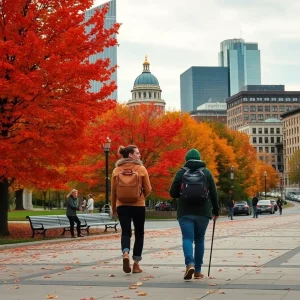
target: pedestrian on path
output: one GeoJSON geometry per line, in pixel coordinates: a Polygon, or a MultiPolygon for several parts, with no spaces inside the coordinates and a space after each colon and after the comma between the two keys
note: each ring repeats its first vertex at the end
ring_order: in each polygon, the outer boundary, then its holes
{"type": "Polygon", "coordinates": [[[217,191],[214,179],[210,171],[206,168],[206,164],[201,160],[199,151],[194,148],[187,152],[185,158],[186,162],[183,168],[177,171],[170,189],[170,196],[173,198],[178,198],[177,214],[177,218],[181,229],[182,235],[183,250],[185,259],[186,271],[184,275],[184,280],[192,279],[193,275],[195,279],[200,279],[205,276],[201,272],[204,254],[204,242],[206,230],[210,219],[216,220],[219,215],[218,198],[217,191]],[[193,243],[196,245],[193,251],[193,243]]]}
{"type": "Polygon", "coordinates": [[[252,201],[253,213],[253,218],[258,218],[258,214],[257,207],[258,201],[259,201],[257,196],[256,193],[253,197],[252,201]]]}
{"type": "Polygon", "coordinates": [[[89,197],[87,204],[87,210],[89,214],[90,212],[90,214],[94,212],[94,202],[93,195],[91,194],[88,195],[89,197]]]}
{"type": "Polygon", "coordinates": [[[85,196],[83,196],[82,204],[81,205],[83,214],[84,213],[88,212],[87,211],[87,201],[85,196]]]}
{"type": "Polygon", "coordinates": [[[229,217],[232,221],[233,219],[234,207],[234,203],[232,191],[228,192],[230,193],[229,199],[227,204],[228,208],[228,219],[229,217]]]}
{"type": "Polygon", "coordinates": [[[66,216],[68,217],[70,224],[70,229],[71,235],[74,239],[75,238],[74,229],[74,223],[78,224],[77,225],[77,237],[82,237],[81,232],[81,223],[77,215],[77,211],[82,209],[80,208],[78,201],[78,192],[76,189],[72,189],[70,193],[67,195],[67,199],[66,216]]]}
{"type": "Polygon", "coordinates": [[[282,215],[283,203],[283,201],[281,197],[279,197],[277,201],[277,204],[279,208],[279,212],[281,216],[282,215]]]}
{"type": "Polygon", "coordinates": [[[118,215],[122,231],[121,242],[121,248],[123,255],[123,271],[126,273],[130,273],[131,269],[129,257],[130,249],[130,243],[132,234],[131,223],[133,221],[134,227],[135,239],[132,257],[134,261],[132,273],[141,273],[142,269],[140,268],[139,263],[141,261],[144,242],[145,207],[145,198],[151,193],[151,187],[148,173],[141,160],[140,161],[141,156],[137,146],[131,145],[126,147],[122,146],[119,147],[119,153],[122,157],[122,159],[118,160],[112,174],[111,181],[111,203],[113,215],[118,215]]]}

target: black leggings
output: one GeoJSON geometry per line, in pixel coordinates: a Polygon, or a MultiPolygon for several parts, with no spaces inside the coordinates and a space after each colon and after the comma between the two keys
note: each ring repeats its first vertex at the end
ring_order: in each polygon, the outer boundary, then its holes
{"type": "Polygon", "coordinates": [[[70,224],[70,231],[72,236],[74,236],[74,221],[77,225],[77,234],[80,235],[81,233],[81,226],[80,228],[81,223],[78,217],[76,216],[67,216],[69,220],[70,224]]]}
{"type": "Polygon", "coordinates": [[[133,259],[139,261],[142,259],[142,253],[144,242],[144,234],[145,212],[145,206],[117,206],[117,211],[122,231],[121,244],[122,252],[129,252],[130,248],[130,240],[132,235],[131,222],[133,220],[134,227],[135,239],[133,251],[133,259]]]}

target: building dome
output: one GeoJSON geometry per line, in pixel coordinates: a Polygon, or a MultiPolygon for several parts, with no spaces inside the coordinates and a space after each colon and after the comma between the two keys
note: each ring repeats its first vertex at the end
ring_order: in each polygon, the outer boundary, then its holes
{"type": "Polygon", "coordinates": [[[156,77],[149,72],[144,72],[136,78],[134,84],[134,86],[139,85],[159,85],[159,83],[156,77]]]}
{"type": "Polygon", "coordinates": [[[147,55],[145,58],[145,62],[143,64],[143,71],[141,75],[140,75],[135,79],[134,86],[141,85],[154,85],[159,86],[159,83],[156,77],[150,72],[150,67],[149,69],[150,64],[147,59],[147,55]]]}

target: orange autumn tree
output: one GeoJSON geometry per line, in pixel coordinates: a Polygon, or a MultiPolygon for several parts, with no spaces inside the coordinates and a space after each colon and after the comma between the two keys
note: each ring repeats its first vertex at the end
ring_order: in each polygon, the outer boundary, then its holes
{"type": "Polygon", "coordinates": [[[82,147],[86,125],[99,116],[99,112],[104,112],[114,106],[114,102],[107,100],[116,87],[115,83],[109,81],[116,67],[109,67],[109,60],[98,59],[94,64],[89,64],[89,57],[117,44],[115,37],[118,31],[119,24],[114,25],[110,28],[104,28],[104,22],[105,16],[109,8],[107,4],[103,10],[98,12],[85,23],[84,12],[93,5],[93,0],[77,0],[69,1],[47,0],[1,0],[0,5],[1,16],[0,21],[0,151],[0,235],[7,235],[8,187],[10,182],[16,179],[19,185],[31,182],[37,186],[46,186],[56,177],[61,175],[60,168],[71,164],[82,156],[82,147]],[[104,85],[98,92],[94,93],[89,92],[91,80],[101,81],[104,85]],[[91,31],[87,34],[85,26],[91,26],[91,31]]]}
{"type": "Polygon", "coordinates": [[[169,198],[168,190],[175,170],[183,160],[184,155],[186,151],[182,147],[182,140],[178,139],[177,134],[180,130],[183,124],[180,118],[171,113],[163,114],[160,109],[152,105],[141,105],[133,109],[123,105],[118,105],[115,109],[108,112],[96,123],[91,126],[88,131],[90,138],[89,148],[93,155],[86,158],[80,165],[76,167],[76,173],[82,173],[86,174],[86,180],[91,186],[96,185],[103,186],[104,182],[104,158],[102,144],[108,136],[112,142],[109,157],[110,166],[109,169],[111,173],[115,163],[120,157],[118,154],[118,146],[134,144],[138,146],[141,153],[141,159],[149,173],[154,194],[162,197],[169,198]]]}

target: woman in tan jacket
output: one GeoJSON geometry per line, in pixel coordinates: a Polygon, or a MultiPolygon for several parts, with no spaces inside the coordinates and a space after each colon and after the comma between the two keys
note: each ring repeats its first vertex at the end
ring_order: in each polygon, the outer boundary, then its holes
{"type": "Polygon", "coordinates": [[[139,262],[142,258],[142,253],[144,241],[145,206],[145,198],[151,193],[151,187],[148,173],[141,160],[140,159],[141,156],[138,148],[132,144],[126,147],[121,146],[119,149],[119,153],[123,158],[117,161],[116,167],[113,171],[111,179],[111,202],[113,214],[118,215],[122,231],[121,243],[121,247],[123,255],[123,270],[126,274],[131,272],[129,257],[130,247],[130,241],[132,234],[131,221],[133,221],[135,232],[135,239],[132,259],[133,257],[134,262],[132,270],[133,273],[138,273],[142,272],[139,266],[139,262]]]}

